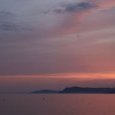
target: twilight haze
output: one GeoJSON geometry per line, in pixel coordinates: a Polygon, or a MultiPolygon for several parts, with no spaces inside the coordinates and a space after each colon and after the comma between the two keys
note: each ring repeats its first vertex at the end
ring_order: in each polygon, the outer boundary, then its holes
{"type": "MultiPolygon", "coordinates": [[[[14,79],[14,83],[12,79],[17,76],[21,79],[24,78],[25,83],[28,77],[24,75],[29,75],[29,79],[34,77],[33,84],[35,81],[36,75],[41,78],[49,78],[50,74],[54,78],[66,78],[66,76],[70,78],[98,78],[115,79],[115,17],[115,0],[53,0],[0,0],[0,76],[1,74],[0,81],[9,84],[13,82],[14,86],[18,81],[14,79]],[[10,76],[8,81],[5,79],[10,76]]],[[[50,82],[46,80],[42,86],[46,83],[50,84],[50,82]]],[[[5,87],[4,83],[0,87],[5,87]]],[[[28,80],[28,87],[30,82],[28,80]]]]}

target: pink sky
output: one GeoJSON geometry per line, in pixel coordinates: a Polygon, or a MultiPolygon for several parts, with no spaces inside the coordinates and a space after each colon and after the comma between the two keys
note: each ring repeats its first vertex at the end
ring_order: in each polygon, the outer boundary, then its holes
{"type": "MultiPolygon", "coordinates": [[[[2,82],[8,84],[12,83],[13,78],[10,76],[15,75],[16,79],[18,79],[16,76],[20,78],[19,80],[24,77],[24,82],[26,81],[24,75],[30,75],[34,80],[35,76],[45,78],[45,79],[53,76],[53,78],[61,78],[65,79],[66,78],[87,79],[114,79],[115,77],[115,20],[115,0],[57,0],[59,1],[52,0],[42,1],[44,0],[39,0],[39,3],[37,0],[27,1],[18,1],[14,2],[14,0],[1,0],[0,3],[0,65],[0,78],[2,82]],[[6,78],[10,78],[7,83],[6,78]]],[[[31,82],[27,80],[27,85],[31,82]]],[[[46,82],[43,82],[43,87],[46,82]]],[[[14,84],[19,82],[15,81],[14,84]]],[[[7,87],[10,85],[5,86],[7,87]]]]}

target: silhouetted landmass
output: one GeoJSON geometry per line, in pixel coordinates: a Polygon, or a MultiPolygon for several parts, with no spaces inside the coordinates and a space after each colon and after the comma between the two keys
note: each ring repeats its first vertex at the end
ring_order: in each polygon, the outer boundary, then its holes
{"type": "Polygon", "coordinates": [[[88,88],[74,87],[69,87],[67,88],[63,89],[65,90],[60,91],[60,93],[115,93],[115,88],[88,88]]]}
{"type": "Polygon", "coordinates": [[[115,93],[115,88],[91,88],[85,87],[87,88],[83,87],[69,87],[67,88],[66,88],[62,90],[58,91],[52,90],[44,90],[34,91],[31,93],[47,93],[45,94],[50,93],[115,93]]]}

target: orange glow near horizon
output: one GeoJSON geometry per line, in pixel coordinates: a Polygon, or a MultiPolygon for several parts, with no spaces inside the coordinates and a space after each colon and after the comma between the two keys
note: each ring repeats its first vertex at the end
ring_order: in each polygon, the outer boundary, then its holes
{"type": "MultiPolygon", "coordinates": [[[[35,78],[55,78],[53,79],[58,78],[69,78],[73,79],[71,78],[82,79],[115,79],[115,73],[54,73],[52,74],[45,74],[31,75],[11,75],[5,76],[7,77],[12,78],[21,78],[19,79],[32,78],[32,77],[35,78]]],[[[0,76],[2,77],[0,78],[4,78],[6,77],[4,76],[0,76]]]]}
{"type": "Polygon", "coordinates": [[[30,75],[14,75],[4,76],[0,76],[0,91],[7,92],[29,92],[33,90],[40,89],[57,89],[57,90],[61,89],[65,87],[72,86],[90,87],[114,87],[115,77],[115,73],[59,73],[55,74],[48,74],[30,75]]]}

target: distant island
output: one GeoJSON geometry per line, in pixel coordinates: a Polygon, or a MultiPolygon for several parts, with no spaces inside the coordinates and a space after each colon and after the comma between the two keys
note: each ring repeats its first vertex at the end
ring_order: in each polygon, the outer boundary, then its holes
{"type": "Polygon", "coordinates": [[[57,91],[55,90],[39,90],[33,91],[30,93],[39,94],[41,93],[42,94],[47,94],[51,93],[49,94],[55,93],[62,94],[66,93],[64,94],[71,93],[115,93],[115,88],[96,88],[82,87],[66,87],[68,88],[63,88],[65,89],[57,91]]]}

